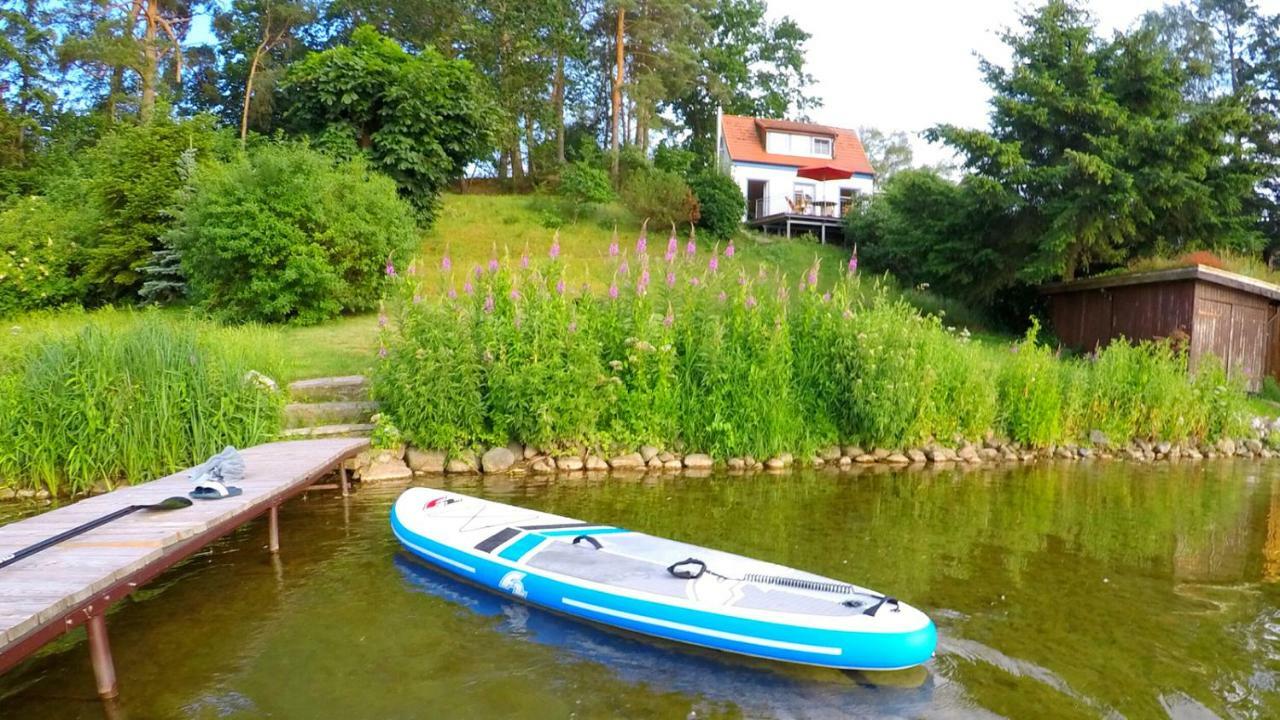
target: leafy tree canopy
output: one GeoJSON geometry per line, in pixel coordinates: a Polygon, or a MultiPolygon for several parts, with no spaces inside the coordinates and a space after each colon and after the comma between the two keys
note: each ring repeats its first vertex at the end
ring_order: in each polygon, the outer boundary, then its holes
{"type": "Polygon", "coordinates": [[[286,117],[293,130],[312,134],[337,133],[351,137],[377,168],[394,178],[401,192],[426,218],[431,216],[438,196],[449,180],[459,176],[468,164],[482,157],[492,148],[496,109],[487,87],[468,61],[446,59],[431,47],[412,55],[395,42],[365,25],[354,30],[349,43],[313,54],[291,66],[282,86],[287,99],[286,117]]]}

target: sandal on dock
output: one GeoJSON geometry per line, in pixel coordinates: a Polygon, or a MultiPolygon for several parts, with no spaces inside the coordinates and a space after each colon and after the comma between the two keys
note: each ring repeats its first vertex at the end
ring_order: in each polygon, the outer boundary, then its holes
{"type": "Polygon", "coordinates": [[[242,494],[242,488],[235,486],[229,486],[215,480],[201,480],[196,483],[195,489],[188,493],[190,498],[204,500],[214,500],[237,496],[242,494]]]}

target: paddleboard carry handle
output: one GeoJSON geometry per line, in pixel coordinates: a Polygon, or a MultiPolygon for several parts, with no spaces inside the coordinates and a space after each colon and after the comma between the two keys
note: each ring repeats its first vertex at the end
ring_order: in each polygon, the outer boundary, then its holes
{"type": "Polygon", "coordinates": [[[599,541],[592,537],[584,534],[585,535],[579,535],[573,539],[572,544],[574,545],[578,545],[580,541],[585,541],[597,550],[602,549],[602,545],[599,541]]]}
{"type": "Polygon", "coordinates": [[[687,558],[687,559],[677,562],[667,568],[668,572],[676,578],[685,579],[697,579],[707,572],[706,564],[702,561],[694,558],[687,558]]]}

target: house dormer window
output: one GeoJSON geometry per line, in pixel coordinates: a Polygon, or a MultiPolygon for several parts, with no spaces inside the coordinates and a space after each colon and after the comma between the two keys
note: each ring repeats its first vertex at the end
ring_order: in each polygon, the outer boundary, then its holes
{"type": "Polygon", "coordinates": [[[768,152],[776,154],[823,158],[832,159],[832,139],[828,137],[817,136],[804,134],[772,131],[767,133],[766,146],[768,152]]]}

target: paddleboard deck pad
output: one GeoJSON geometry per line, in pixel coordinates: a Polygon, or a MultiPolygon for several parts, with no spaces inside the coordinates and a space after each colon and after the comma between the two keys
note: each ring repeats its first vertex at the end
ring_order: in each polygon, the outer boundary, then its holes
{"type": "Polygon", "coordinates": [[[408,551],[431,565],[493,591],[573,617],[642,634],[725,651],[793,663],[858,670],[895,670],[921,665],[933,656],[937,639],[935,626],[923,612],[891,597],[841,581],[766,562],[605,525],[595,524],[435,489],[411,488],[400,495],[391,512],[392,530],[408,551]]]}

